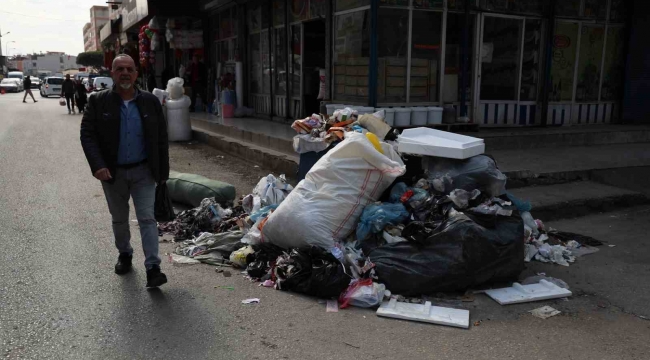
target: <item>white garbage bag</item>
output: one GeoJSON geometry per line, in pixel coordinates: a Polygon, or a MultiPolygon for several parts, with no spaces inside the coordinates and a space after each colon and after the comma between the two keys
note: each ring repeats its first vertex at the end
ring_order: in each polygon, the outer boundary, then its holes
{"type": "Polygon", "coordinates": [[[357,133],[348,133],[342,142],[323,156],[269,218],[262,230],[263,240],[285,248],[315,245],[329,250],[336,242],[346,238],[353,232],[366,205],[376,201],[395,179],[405,173],[406,167],[391,145],[381,143],[384,155],[377,151],[365,135],[357,133]]]}
{"type": "Polygon", "coordinates": [[[271,174],[261,179],[253,190],[252,194],[260,197],[262,206],[273,205],[279,205],[293,189],[291,185],[287,183],[285,175],[281,175],[277,178],[271,174]]]}
{"type": "Polygon", "coordinates": [[[184,92],[184,87],[183,89],[184,81],[182,78],[178,77],[169,80],[167,85],[166,92],[167,92],[170,99],[174,100],[179,99],[183,96],[184,92]]]}

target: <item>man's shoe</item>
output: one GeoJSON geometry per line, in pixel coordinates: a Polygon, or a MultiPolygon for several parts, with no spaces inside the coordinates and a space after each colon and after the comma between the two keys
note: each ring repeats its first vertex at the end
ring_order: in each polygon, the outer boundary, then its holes
{"type": "Polygon", "coordinates": [[[24,101],[23,99],[23,103],[26,103],[25,99],[24,101]]]}
{"type": "Polygon", "coordinates": [[[70,111],[69,109],[68,114],[71,114],[71,110],[70,111]]]}
{"type": "Polygon", "coordinates": [[[35,103],[39,101],[34,100],[34,104],[35,103]]]}
{"type": "Polygon", "coordinates": [[[147,282],[146,287],[149,288],[158,287],[166,283],[167,283],[167,278],[165,274],[161,272],[160,268],[157,266],[153,266],[152,268],[146,271],[147,278],[147,282]]]}
{"type": "Polygon", "coordinates": [[[72,110],[72,114],[76,114],[75,110],[72,110]]]}
{"type": "Polygon", "coordinates": [[[118,260],[115,266],[115,273],[119,275],[123,275],[127,273],[131,270],[132,266],[132,255],[126,254],[120,254],[118,258],[118,260]]]}

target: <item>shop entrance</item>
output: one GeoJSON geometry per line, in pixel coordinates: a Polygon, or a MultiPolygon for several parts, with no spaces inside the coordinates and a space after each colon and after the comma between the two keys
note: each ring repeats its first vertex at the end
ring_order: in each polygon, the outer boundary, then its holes
{"type": "Polygon", "coordinates": [[[538,94],[541,53],[541,45],[542,23],[540,19],[527,19],[522,17],[499,15],[483,15],[481,21],[481,38],[479,52],[479,75],[477,79],[479,92],[476,116],[478,122],[485,126],[521,126],[534,124],[538,94]]]}
{"type": "Polygon", "coordinates": [[[320,100],[317,99],[320,86],[320,81],[319,70],[325,68],[326,50],[326,28],[324,20],[315,20],[302,23],[303,35],[303,45],[302,82],[303,94],[302,92],[303,116],[309,116],[314,113],[320,113],[320,100]]]}

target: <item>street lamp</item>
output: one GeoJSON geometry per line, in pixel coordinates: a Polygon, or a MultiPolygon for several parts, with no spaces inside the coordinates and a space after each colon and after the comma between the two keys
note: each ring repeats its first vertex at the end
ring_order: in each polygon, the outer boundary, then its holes
{"type": "MultiPolygon", "coordinates": [[[[6,43],[6,48],[5,55],[6,57],[10,56],[8,54],[8,45],[11,43],[15,43],[15,41],[10,41],[6,43]]],[[[16,48],[11,48],[14,49],[16,48]]]]}

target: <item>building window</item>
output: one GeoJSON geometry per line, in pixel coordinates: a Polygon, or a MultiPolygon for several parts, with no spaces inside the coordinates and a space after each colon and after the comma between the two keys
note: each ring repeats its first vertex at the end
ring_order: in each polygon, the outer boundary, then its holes
{"type": "MultiPolygon", "coordinates": [[[[377,37],[378,35],[378,102],[383,103],[399,103],[406,102],[407,75],[408,57],[409,9],[404,10],[391,8],[379,8],[378,13],[379,22],[377,37]]],[[[354,86],[355,85],[368,87],[368,78],[347,77],[346,85],[354,86]]]]}
{"type": "Polygon", "coordinates": [[[573,101],[573,88],[575,64],[579,31],[579,24],[570,22],[558,21],[556,23],[553,41],[553,48],[551,70],[550,76],[552,85],[550,91],[550,101],[560,102],[561,101],[573,101]]]}
{"type": "Polygon", "coordinates": [[[621,25],[616,27],[609,27],[607,35],[605,57],[603,72],[602,88],[601,93],[601,101],[615,101],[620,99],[623,91],[622,87],[625,69],[624,36],[624,29],[621,25]]]}
{"type": "Polygon", "coordinates": [[[365,6],[369,6],[370,4],[370,0],[336,0],[335,9],[338,12],[352,9],[365,6]]]}
{"type": "Polygon", "coordinates": [[[581,4],[581,0],[563,0],[561,1],[557,1],[556,6],[556,14],[559,16],[571,17],[575,17],[579,16],[581,4]]]}
{"type": "MultiPolygon", "coordinates": [[[[335,16],[334,47],[334,87],[333,96],[335,100],[366,104],[368,100],[368,86],[370,38],[370,10],[362,10],[335,16]]],[[[341,3],[348,3],[352,1],[337,1],[337,7],[341,3]]],[[[354,3],[362,3],[365,1],[359,0],[354,3]]]]}
{"type": "Polygon", "coordinates": [[[598,101],[598,97],[600,81],[602,56],[603,52],[605,31],[604,26],[591,26],[583,25],[581,33],[580,47],[577,74],[578,75],[576,93],[576,101],[581,102],[589,102],[598,101]]]}
{"type": "MultiPolygon", "coordinates": [[[[461,66],[462,39],[464,24],[464,14],[449,12],[447,16],[446,42],[445,57],[445,74],[443,88],[443,102],[458,102],[460,98],[461,88],[460,80],[461,66]]],[[[465,90],[467,95],[467,99],[471,99],[471,85],[473,77],[473,68],[471,65],[474,54],[474,38],[476,15],[472,14],[470,20],[468,52],[470,52],[468,58],[469,63],[467,66],[467,87],[465,90]]]]}
{"type": "Polygon", "coordinates": [[[542,21],[534,19],[525,19],[525,25],[524,42],[521,77],[520,101],[536,101],[538,91],[541,57],[540,49],[542,36],[542,21]]]}
{"type": "Polygon", "coordinates": [[[439,88],[441,60],[442,20],[442,12],[420,11],[413,11],[412,20],[411,69],[410,74],[410,102],[436,102],[440,100],[438,94],[439,88]]]}
{"type": "Polygon", "coordinates": [[[518,99],[517,92],[519,72],[521,33],[522,20],[517,19],[494,17],[485,17],[484,24],[482,59],[482,70],[480,100],[508,100],[513,101],[518,99]]]}

